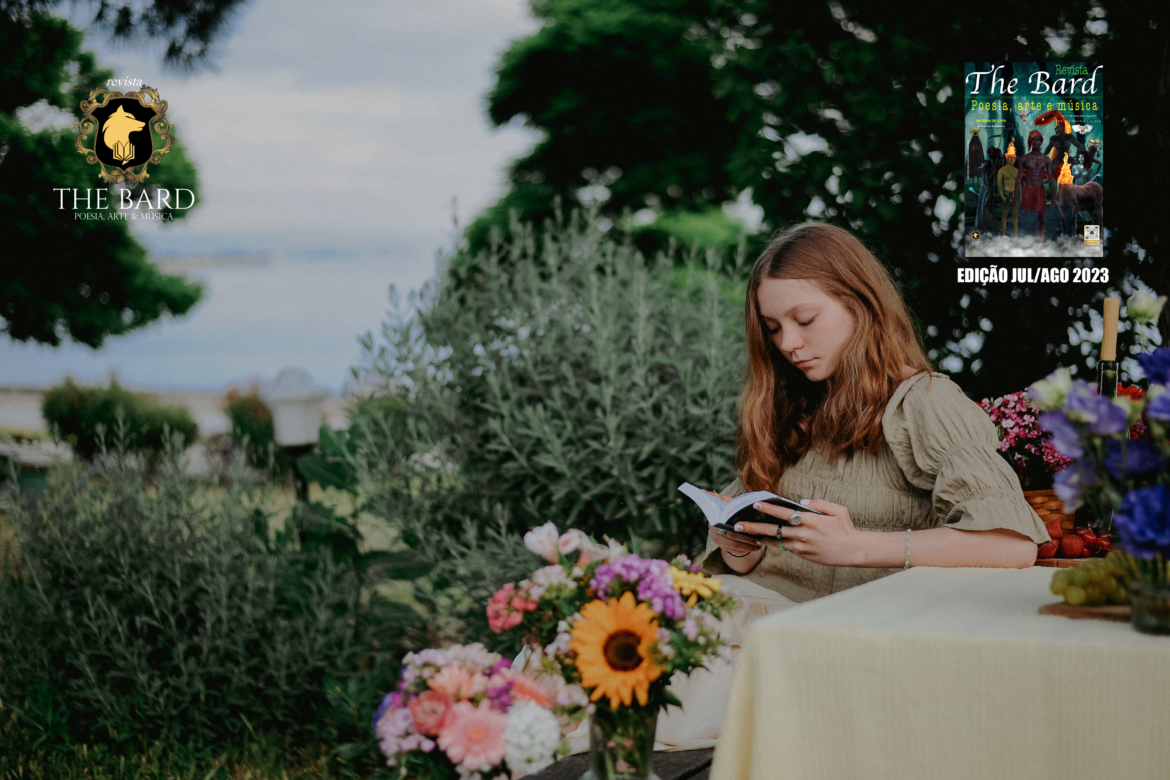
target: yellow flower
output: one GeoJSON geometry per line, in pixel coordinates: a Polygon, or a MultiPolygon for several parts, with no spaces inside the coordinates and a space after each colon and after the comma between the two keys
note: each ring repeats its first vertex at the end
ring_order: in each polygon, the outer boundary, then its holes
{"type": "Polygon", "coordinates": [[[688,572],[672,566],[670,572],[673,578],[673,586],[683,597],[687,598],[687,607],[694,607],[699,598],[708,598],[721,591],[721,579],[707,577],[701,573],[688,572]]]}
{"type": "Polygon", "coordinates": [[[635,695],[640,705],[645,706],[648,702],[649,685],[661,675],[662,669],[650,660],[649,647],[657,638],[658,626],[650,606],[636,603],[633,593],[627,592],[619,599],[610,599],[607,603],[597,599],[585,605],[572,632],[571,648],[577,653],[576,665],[581,675],[583,688],[593,688],[590,699],[595,702],[604,696],[609,698],[611,710],[621,705],[630,706],[635,695]]]}

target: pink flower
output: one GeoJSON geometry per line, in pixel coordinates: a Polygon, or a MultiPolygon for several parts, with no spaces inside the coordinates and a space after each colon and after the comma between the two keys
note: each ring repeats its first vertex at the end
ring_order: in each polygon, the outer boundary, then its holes
{"type": "Polygon", "coordinates": [[[521,624],[523,617],[523,612],[535,610],[537,606],[536,602],[529,598],[528,594],[525,590],[517,589],[514,583],[508,583],[493,595],[486,609],[489,625],[492,631],[497,634],[521,624]]]}
{"type": "Polygon", "coordinates": [[[527,549],[552,563],[558,562],[558,531],[555,525],[550,522],[531,530],[525,535],[524,540],[527,549]]]}
{"type": "Polygon", "coordinates": [[[557,547],[560,552],[566,556],[573,551],[589,547],[591,543],[587,535],[578,529],[570,529],[560,536],[557,542],[557,547]]]}
{"type": "Polygon", "coordinates": [[[503,676],[513,684],[510,694],[514,700],[527,700],[532,701],[547,709],[552,709],[556,701],[555,694],[525,675],[517,672],[505,672],[503,676]]]}
{"type": "Polygon", "coordinates": [[[507,715],[489,707],[478,708],[466,702],[458,702],[452,706],[448,722],[438,737],[438,744],[455,764],[461,764],[469,770],[477,771],[497,765],[505,759],[507,747],[504,735],[507,725],[507,715]]]}
{"type": "Polygon", "coordinates": [[[480,674],[473,675],[467,669],[457,666],[447,666],[428,679],[428,684],[431,689],[447,696],[450,700],[455,701],[473,696],[486,688],[486,679],[480,674]]]}
{"type": "Polygon", "coordinates": [[[423,692],[410,703],[409,708],[414,721],[416,730],[421,734],[429,736],[436,736],[442,729],[450,710],[451,700],[446,694],[435,690],[423,692]]]}

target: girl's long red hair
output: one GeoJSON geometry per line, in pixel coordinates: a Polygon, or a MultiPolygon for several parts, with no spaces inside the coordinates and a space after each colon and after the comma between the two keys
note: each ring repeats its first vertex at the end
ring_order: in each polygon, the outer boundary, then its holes
{"type": "Polygon", "coordinates": [[[803,223],[775,234],[756,262],[749,279],[745,312],[749,361],[745,386],[741,397],[737,463],[740,480],[747,490],[774,490],[781,475],[813,447],[820,448],[830,460],[857,450],[876,452],[883,445],[882,416],[892,394],[905,377],[907,366],[915,373],[931,370],[930,364],[908,310],[887,270],[857,238],[844,229],[821,223],[803,223]],[[812,383],[781,354],[770,337],[758,305],[758,291],[764,279],[801,279],[810,281],[841,302],[850,313],[856,326],[834,374],[822,382],[812,383]]]}

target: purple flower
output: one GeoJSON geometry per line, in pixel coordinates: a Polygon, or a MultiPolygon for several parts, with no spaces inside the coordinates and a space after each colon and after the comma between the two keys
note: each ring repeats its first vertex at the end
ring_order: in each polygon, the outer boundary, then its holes
{"type": "Polygon", "coordinates": [[[512,693],[513,683],[509,681],[502,685],[490,688],[488,688],[485,695],[492,707],[502,712],[507,712],[510,708],[512,704],[511,691],[512,693]]]}
{"type": "Polygon", "coordinates": [[[1125,476],[1139,475],[1160,468],[1165,460],[1155,446],[1142,439],[1135,439],[1122,442],[1111,438],[1107,443],[1107,452],[1104,462],[1106,469],[1116,479],[1121,479],[1125,476]]]}
{"type": "Polygon", "coordinates": [[[1150,402],[1147,408],[1147,413],[1149,418],[1165,422],[1170,420],[1170,392],[1165,392],[1150,402]]]}
{"type": "Polygon", "coordinates": [[[1054,481],[1054,493],[1063,501],[1065,512],[1074,511],[1083,504],[1083,493],[1085,488],[1100,484],[1100,479],[1091,466],[1084,458],[1070,464],[1056,474],[1054,481]]]}
{"type": "Polygon", "coordinates": [[[1067,398],[1063,411],[1070,420],[1089,424],[1089,429],[1092,433],[1100,435],[1109,435],[1121,433],[1127,429],[1126,413],[1107,397],[1096,394],[1092,386],[1081,380],[1076,380],[1067,398]]]}
{"type": "Polygon", "coordinates": [[[1167,384],[1170,379],[1170,348],[1160,347],[1152,353],[1137,355],[1137,359],[1147,377],[1152,383],[1167,384]]]}
{"type": "Polygon", "coordinates": [[[1121,505],[1114,513],[1113,518],[1120,536],[1120,548],[1125,552],[1143,558],[1150,558],[1160,551],[1164,555],[1170,555],[1170,488],[1162,484],[1130,491],[1125,497],[1121,505]]]}
{"type": "Polygon", "coordinates": [[[1058,410],[1044,413],[1040,417],[1041,427],[1052,434],[1052,444],[1062,455],[1072,458],[1079,458],[1083,453],[1083,448],[1080,441],[1079,432],[1063,411],[1058,410]]]}
{"type": "Polygon", "coordinates": [[[399,706],[401,697],[399,693],[396,692],[385,695],[374,715],[373,720],[373,727],[376,728],[378,722],[389,708],[399,706]]]}
{"type": "Polygon", "coordinates": [[[648,603],[655,612],[676,620],[684,617],[686,612],[685,603],[678,591],[674,589],[673,577],[669,574],[669,565],[665,560],[645,559],[635,555],[628,555],[598,566],[590,586],[600,598],[619,596],[621,586],[636,586],[636,594],[639,600],[648,603]],[[619,590],[610,590],[616,582],[619,590]]]}

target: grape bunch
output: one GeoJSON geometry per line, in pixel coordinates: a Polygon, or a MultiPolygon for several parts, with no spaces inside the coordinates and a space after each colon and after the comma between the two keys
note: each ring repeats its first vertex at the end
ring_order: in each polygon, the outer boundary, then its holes
{"type": "Polygon", "coordinates": [[[1067,569],[1059,569],[1053,576],[1050,586],[1052,594],[1063,596],[1065,603],[1071,606],[1101,606],[1107,604],[1128,604],[1129,574],[1119,553],[1112,551],[1104,558],[1089,558],[1077,566],[1067,569]]]}

